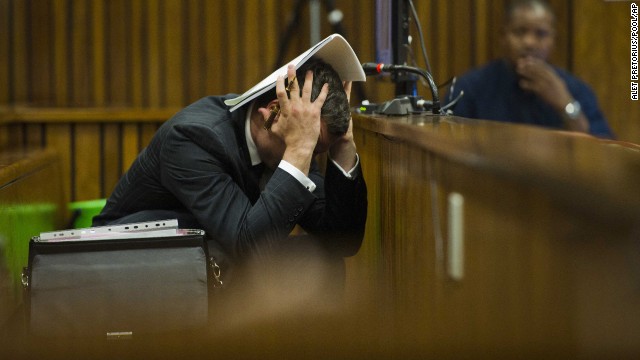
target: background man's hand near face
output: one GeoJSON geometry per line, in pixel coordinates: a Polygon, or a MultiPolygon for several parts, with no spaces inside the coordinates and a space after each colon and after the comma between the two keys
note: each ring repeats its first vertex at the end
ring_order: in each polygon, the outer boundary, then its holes
{"type": "Polygon", "coordinates": [[[516,71],[520,78],[519,84],[522,89],[532,92],[558,111],[563,111],[564,107],[573,99],[568,90],[564,81],[559,77],[551,66],[541,59],[530,57],[525,57],[518,60],[516,64],[516,71]]]}
{"type": "MultiPolygon", "coordinates": [[[[519,85],[522,89],[533,93],[547,103],[559,113],[564,115],[565,107],[574,100],[565,83],[548,63],[541,59],[533,57],[526,57],[518,60],[515,69],[520,78],[519,85]]],[[[565,128],[575,131],[588,132],[589,128],[589,124],[587,119],[584,114],[580,114],[577,119],[569,120],[565,119],[565,128]]]]}

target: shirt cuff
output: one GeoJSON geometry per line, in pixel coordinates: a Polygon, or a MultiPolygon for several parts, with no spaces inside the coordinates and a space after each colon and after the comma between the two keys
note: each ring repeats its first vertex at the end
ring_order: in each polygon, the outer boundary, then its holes
{"type": "Polygon", "coordinates": [[[356,163],[352,169],[347,172],[335,161],[329,156],[329,160],[341,171],[346,178],[351,179],[351,180],[355,178],[356,169],[357,169],[359,162],[359,156],[356,152],[356,163]]]}
{"type": "Polygon", "coordinates": [[[286,161],[285,160],[281,160],[278,167],[292,175],[295,178],[308,190],[312,193],[316,188],[316,184],[297,168],[286,161]]]}

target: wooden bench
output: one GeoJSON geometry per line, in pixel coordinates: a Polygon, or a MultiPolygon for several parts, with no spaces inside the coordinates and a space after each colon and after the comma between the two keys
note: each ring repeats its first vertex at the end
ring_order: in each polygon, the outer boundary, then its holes
{"type": "Polygon", "coordinates": [[[27,265],[28,253],[28,243],[31,237],[43,231],[49,231],[66,227],[70,218],[67,208],[68,196],[64,190],[60,156],[52,149],[37,149],[3,153],[0,157],[0,326],[4,325],[16,310],[22,301],[20,276],[23,267],[27,265]]]}

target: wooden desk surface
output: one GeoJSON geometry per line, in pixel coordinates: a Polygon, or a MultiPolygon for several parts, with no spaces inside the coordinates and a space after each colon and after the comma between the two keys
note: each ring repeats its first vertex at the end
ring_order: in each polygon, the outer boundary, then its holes
{"type": "Polygon", "coordinates": [[[595,138],[585,134],[549,130],[536,127],[448,116],[436,116],[426,115],[402,117],[375,116],[356,116],[356,127],[382,135],[394,141],[402,141],[468,167],[542,188],[573,207],[577,211],[614,221],[621,219],[625,221],[637,220],[640,213],[640,145],[595,138]]]}

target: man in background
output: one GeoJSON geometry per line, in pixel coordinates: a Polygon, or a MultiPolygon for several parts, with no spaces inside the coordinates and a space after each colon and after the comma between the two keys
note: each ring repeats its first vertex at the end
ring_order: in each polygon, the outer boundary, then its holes
{"type": "Polygon", "coordinates": [[[555,14],[549,4],[543,0],[516,0],[509,3],[506,10],[506,23],[503,30],[503,39],[506,52],[505,58],[493,61],[482,67],[471,71],[460,77],[453,85],[447,97],[447,101],[454,100],[462,91],[463,94],[452,110],[455,116],[537,125],[552,128],[593,134],[599,137],[612,138],[613,134],[599,107],[593,91],[583,82],[565,71],[553,66],[547,62],[555,43],[555,14]]]}

